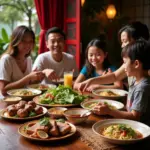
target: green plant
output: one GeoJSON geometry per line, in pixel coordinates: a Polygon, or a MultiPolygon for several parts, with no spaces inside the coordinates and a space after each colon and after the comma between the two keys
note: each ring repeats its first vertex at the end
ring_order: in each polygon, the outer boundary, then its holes
{"type": "Polygon", "coordinates": [[[3,27],[0,32],[1,36],[0,41],[0,56],[3,52],[4,53],[8,46],[10,41],[10,39],[5,29],[3,27]]]}
{"type": "MultiPolygon", "coordinates": [[[[7,32],[3,27],[0,32],[1,37],[0,40],[0,55],[1,55],[7,50],[10,40],[10,38],[7,32]]],[[[34,60],[35,60],[38,54],[38,50],[39,46],[38,43],[39,39],[39,35],[36,35],[35,44],[34,50],[32,51],[31,56],[34,62],[34,60]]]]}
{"type": "Polygon", "coordinates": [[[38,45],[39,39],[39,35],[36,35],[35,40],[35,45],[34,49],[31,54],[31,55],[33,62],[36,58],[38,54],[39,44],[38,45]]]}
{"type": "Polygon", "coordinates": [[[1,10],[0,10],[2,13],[0,14],[0,18],[1,22],[3,22],[11,26],[12,28],[10,29],[13,29],[15,24],[15,22],[22,21],[23,21],[26,16],[28,21],[28,25],[31,29],[32,27],[32,23],[37,17],[34,12],[35,7],[34,2],[33,0],[0,0],[0,6],[1,10]],[[6,15],[3,15],[4,14],[6,15]]]}

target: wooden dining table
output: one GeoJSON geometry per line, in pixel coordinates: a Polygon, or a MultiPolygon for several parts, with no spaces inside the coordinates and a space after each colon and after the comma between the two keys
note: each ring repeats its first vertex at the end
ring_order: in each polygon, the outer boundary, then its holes
{"type": "MultiPolygon", "coordinates": [[[[21,124],[25,123],[26,122],[18,121],[12,121],[2,118],[0,118],[0,150],[131,150],[129,149],[136,150],[150,150],[150,138],[147,139],[137,143],[128,145],[116,145],[112,144],[112,146],[108,148],[109,147],[98,147],[94,148],[90,145],[86,141],[82,139],[82,135],[81,134],[79,129],[78,131],[78,127],[77,125],[77,130],[75,134],[70,137],[67,138],[62,140],[45,142],[37,141],[30,140],[25,138],[18,133],[18,128],[19,128],[21,124]]],[[[92,113],[88,119],[88,121],[96,122],[102,120],[108,119],[110,117],[108,116],[98,116],[93,114],[92,113]]],[[[0,110],[6,108],[7,106],[5,102],[1,101],[0,102],[0,110]]],[[[92,132],[92,125],[91,128],[91,133],[94,137],[94,135],[96,133],[92,132]]],[[[100,140],[103,145],[103,141],[101,138],[100,140]]],[[[83,129],[84,127],[85,123],[84,125],[83,123],[83,129]]],[[[107,144],[107,142],[104,143],[107,144]]]]}

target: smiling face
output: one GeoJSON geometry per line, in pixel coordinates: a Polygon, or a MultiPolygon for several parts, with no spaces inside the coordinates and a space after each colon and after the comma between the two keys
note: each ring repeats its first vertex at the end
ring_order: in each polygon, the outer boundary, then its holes
{"type": "Polygon", "coordinates": [[[18,45],[18,52],[23,55],[26,55],[27,54],[33,49],[34,45],[34,41],[33,37],[31,33],[25,33],[25,34],[22,39],[18,45]]]}
{"type": "Polygon", "coordinates": [[[134,41],[134,39],[130,37],[129,36],[127,32],[125,31],[124,30],[121,34],[121,38],[120,36],[121,40],[121,47],[123,48],[124,47],[130,43],[134,41]]]}
{"type": "Polygon", "coordinates": [[[122,48],[126,46],[128,44],[129,44],[130,41],[128,37],[128,33],[124,31],[121,33],[121,46],[122,48]]]}
{"type": "Polygon", "coordinates": [[[90,46],[92,47],[89,47],[88,52],[88,60],[91,65],[95,67],[101,66],[103,64],[105,57],[106,59],[107,54],[105,53],[100,49],[94,46],[90,46]]]}
{"type": "Polygon", "coordinates": [[[48,40],[46,42],[47,47],[51,52],[52,56],[55,60],[60,59],[62,59],[62,52],[64,51],[64,47],[65,41],[64,43],[64,38],[61,34],[57,33],[50,33],[48,36],[48,40]]]}

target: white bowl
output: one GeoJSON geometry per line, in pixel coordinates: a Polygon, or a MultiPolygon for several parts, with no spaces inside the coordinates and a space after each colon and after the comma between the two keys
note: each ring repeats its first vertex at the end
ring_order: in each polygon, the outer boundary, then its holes
{"type": "Polygon", "coordinates": [[[102,138],[106,141],[111,143],[118,144],[129,144],[138,142],[145,139],[150,136],[150,127],[140,122],[124,119],[108,119],[106,120],[97,122],[92,126],[92,130],[102,138]],[[119,139],[115,139],[106,137],[101,134],[100,131],[104,129],[104,127],[106,127],[110,125],[114,125],[112,124],[125,124],[129,126],[135,130],[136,130],[142,134],[143,136],[142,138],[138,139],[123,140],[119,139]]]}
{"type": "Polygon", "coordinates": [[[20,89],[15,89],[7,91],[7,94],[11,96],[15,96],[20,97],[25,100],[25,99],[28,100],[32,100],[33,98],[34,97],[40,95],[42,92],[40,90],[32,89],[27,89],[24,88],[20,89]],[[31,92],[34,94],[30,95],[25,95],[20,93],[20,92],[24,92],[23,91],[31,92]]]}
{"type": "Polygon", "coordinates": [[[71,108],[73,109],[69,109],[65,111],[64,110],[64,114],[68,121],[74,124],[79,124],[85,122],[88,118],[90,115],[92,113],[87,110],[82,108],[71,108]]]}
{"type": "Polygon", "coordinates": [[[91,108],[90,109],[90,105],[95,103],[96,104],[101,103],[105,103],[105,102],[109,105],[114,106],[117,110],[118,108],[118,110],[123,108],[124,106],[124,104],[120,102],[114,100],[102,99],[96,99],[92,100],[87,100],[82,102],[81,105],[84,109],[92,110],[94,106],[91,108]]]}
{"type": "Polygon", "coordinates": [[[102,98],[111,99],[117,99],[122,98],[128,95],[128,92],[124,90],[116,89],[97,89],[92,91],[93,94],[102,98]],[[110,91],[118,95],[115,96],[106,96],[100,95],[100,92],[108,92],[106,91],[110,91]]]}
{"type": "Polygon", "coordinates": [[[8,96],[2,99],[5,103],[10,104],[15,104],[22,100],[22,98],[20,97],[10,96],[8,96]]]}

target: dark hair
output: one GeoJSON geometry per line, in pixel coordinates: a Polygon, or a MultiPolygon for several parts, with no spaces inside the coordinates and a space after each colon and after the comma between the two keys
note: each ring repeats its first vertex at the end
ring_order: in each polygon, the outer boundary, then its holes
{"type": "Polygon", "coordinates": [[[149,30],[147,26],[147,25],[144,24],[139,21],[135,21],[131,23],[131,26],[135,29],[138,36],[144,38],[145,40],[149,40],[150,34],[149,35],[149,30]]]}
{"type": "Polygon", "coordinates": [[[62,29],[61,29],[57,27],[53,27],[49,29],[48,30],[46,33],[45,38],[47,42],[48,38],[48,37],[50,33],[57,33],[61,34],[64,38],[65,40],[66,36],[62,29]]]}
{"type": "MultiPolygon", "coordinates": [[[[106,41],[104,40],[100,40],[100,37],[99,37],[97,38],[96,38],[90,41],[88,45],[87,46],[85,54],[86,62],[85,60],[85,65],[87,68],[88,76],[89,76],[93,73],[95,69],[90,63],[88,59],[88,51],[91,46],[94,46],[100,49],[105,53],[107,52],[106,47],[106,41]]],[[[108,60],[108,56],[107,56],[104,61],[103,64],[104,69],[108,68],[110,65],[109,61],[108,60]]]]}
{"type": "Polygon", "coordinates": [[[137,40],[136,42],[129,44],[123,48],[122,52],[121,56],[122,54],[122,57],[129,57],[133,63],[135,60],[139,60],[142,63],[144,71],[145,70],[146,70],[150,69],[150,59],[149,61],[150,57],[150,42],[149,44],[146,40],[142,39],[137,40]]]}
{"type": "MultiPolygon", "coordinates": [[[[33,39],[35,45],[35,35],[33,31],[29,28],[25,26],[21,25],[23,26],[19,26],[14,29],[12,33],[11,38],[8,49],[7,49],[6,53],[12,55],[10,56],[14,56],[14,57],[18,55],[18,45],[22,40],[25,34],[27,33],[31,34],[31,35],[33,39]]],[[[31,51],[27,54],[26,55],[27,58],[29,56],[31,51]]]]}
{"type": "Polygon", "coordinates": [[[121,37],[121,33],[123,32],[126,32],[129,39],[129,40],[133,39],[136,40],[140,38],[140,37],[137,33],[135,29],[131,26],[129,25],[127,25],[123,27],[119,30],[118,34],[118,38],[121,43],[121,39],[120,41],[121,37]]]}

